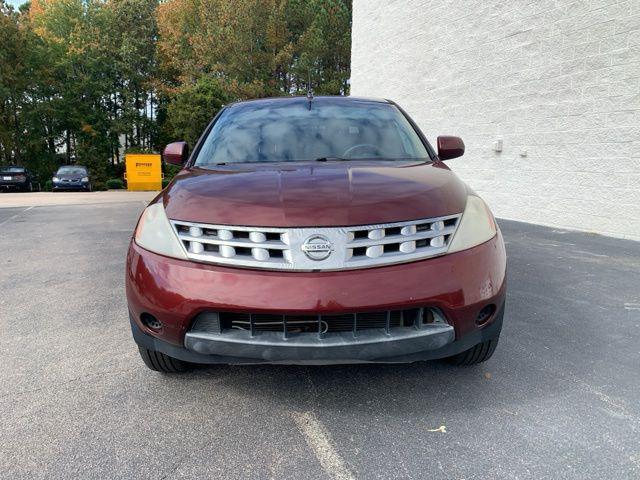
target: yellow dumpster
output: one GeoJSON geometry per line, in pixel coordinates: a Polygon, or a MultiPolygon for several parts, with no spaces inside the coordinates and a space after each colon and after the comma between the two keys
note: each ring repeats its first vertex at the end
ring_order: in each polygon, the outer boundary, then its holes
{"type": "Polygon", "coordinates": [[[125,154],[125,163],[126,169],[125,178],[127,182],[127,190],[134,191],[162,190],[161,155],[155,154],[125,154]]]}

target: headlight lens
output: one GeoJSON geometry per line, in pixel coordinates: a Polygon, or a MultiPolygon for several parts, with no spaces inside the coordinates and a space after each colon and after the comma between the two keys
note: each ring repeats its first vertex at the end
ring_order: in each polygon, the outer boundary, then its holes
{"type": "Polygon", "coordinates": [[[139,219],[135,234],[135,242],[141,247],[153,252],[163,255],[181,259],[187,259],[186,255],[181,247],[165,213],[162,203],[156,203],[146,208],[139,219]]]}
{"type": "Polygon", "coordinates": [[[468,249],[490,240],[496,235],[497,229],[493,215],[483,200],[476,196],[468,195],[466,206],[459,226],[453,238],[448,251],[450,253],[468,249]]]}
{"type": "Polygon", "coordinates": [[[54,182],[58,182],[59,180],[59,178],[55,176],[54,176],[52,180],[54,182]]]}
{"type": "Polygon", "coordinates": [[[89,180],[89,178],[87,177],[83,177],[81,180],[81,182],[88,182],[89,180]]]}

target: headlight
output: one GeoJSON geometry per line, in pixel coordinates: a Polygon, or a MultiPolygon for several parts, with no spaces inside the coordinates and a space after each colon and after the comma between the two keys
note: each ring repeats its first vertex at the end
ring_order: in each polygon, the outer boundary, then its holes
{"type": "Polygon", "coordinates": [[[52,178],[53,183],[54,182],[58,182],[59,180],[59,178],[55,176],[52,178]]]}
{"type": "Polygon", "coordinates": [[[135,234],[135,242],[141,247],[153,252],[163,255],[181,259],[187,259],[186,255],[181,247],[165,213],[162,203],[156,203],[146,208],[139,219],[135,234]]]}
{"type": "Polygon", "coordinates": [[[458,228],[453,238],[448,251],[450,253],[468,249],[490,240],[496,235],[497,229],[493,216],[484,201],[477,196],[469,195],[467,198],[467,203],[458,228]]]}
{"type": "Polygon", "coordinates": [[[89,178],[87,177],[83,177],[81,180],[81,182],[88,182],[89,180],[89,178]]]}

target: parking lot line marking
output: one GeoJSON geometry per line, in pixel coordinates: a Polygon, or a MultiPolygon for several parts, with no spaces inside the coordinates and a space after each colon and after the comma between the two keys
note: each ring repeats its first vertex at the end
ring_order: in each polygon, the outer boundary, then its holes
{"type": "Polygon", "coordinates": [[[31,206],[27,208],[26,208],[20,212],[5,220],[1,222],[0,221],[0,225],[3,225],[14,219],[18,217],[27,211],[33,209],[34,207],[35,206],[31,206]]]}
{"type": "Polygon", "coordinates": [[[334,447],[332,443],[330,434],[322,424],[312,412],[293,412],[293,418],[297,426],[304,436],[308,445],[313,451],[324,471],[331,477],[338,480],[352,480],[355,478],[346,466],[344,461],[334,447]]]}

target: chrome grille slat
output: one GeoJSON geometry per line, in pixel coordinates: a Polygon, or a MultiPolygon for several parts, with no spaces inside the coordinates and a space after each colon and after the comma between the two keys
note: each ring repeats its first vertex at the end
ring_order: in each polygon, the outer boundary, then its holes
{"type": "Polygon", "coordinates": [[[426,219],[382,224],[340,227],[311,227],[289,228],[236,226],[205,224],[176,220],[170,220],[173,228],[188,258],[195,261],[231,266],[275,270],[298,271],[329,271],[368,268],[415,261],[445,254],[458,226],[461,214],[426,219]],[[320,237],[326,252],[331,248],[331,252],[319,259],[310,248],[306,241],[320,237]]]}
{"type": "Polygon", "coordinates": [[[419,249],[410,254],[404,254],[400,252],[394,252],[385,254],[384,257],[371,258],[365,256],[353,257],[349,260],[349,264],[354,268],[365,268],[371,266],[372,260],[377,260],[381,258],[385,258],[385,263],[393,264],[402,263],[428,258],[446,253],[448,247],[442,247],[438,248],[434,247],[425,247],[424,249],[429,251],[429,255],[425,257],[424,253],[419,249]]]}
{"type": "Polygon", "coordinates": [[[402,243],[410,241],[414,241],[424,239],[428,239],[439,236],[451,234],[455,232],[455,227],[446,227],[440,231],[431,231],[431,230],[407,236],[399,235],[387,236],[377,240],[365,239],[359,240],[359,239],[351,241],[347,244],[347,248],[354,248],[397,243],[402,243]]]}
{"type": "Polygon", "coordinates": [[[247,232],[256,231],[271,233],[284,233],[291,229],[286,228],[270,227],[262,227],[219,225],[196,223],[198,222],[182,221],[172,220],[172,223],[187,227],[194,226],[209,230],[227,230],[247,232]]]}
{"type": "Polygon", "coordinates": [[[285,243],[275,241],[254,242],[243,240],[238,240],[234,239],[230,240],[221,240],[214,237],[194,237],[187,235],[179,235],[183,241],[193,241],[201,243],[216,245],[226,245],[236,247],[254,248],[277,249],[282,250],[290,248],[285,243]]]}
{"type": "Polygon", "coordinates": [[[241,266],[252,268],[267,268],[292,270],[294,268],[287,268],[282,266],[285,262],[280,258],[270,258],[267,260],[255,260],[251,255],[241,255],[231,258],[226,258],[213,252],[208,252],[205,254],[195,254],[188,251],[188,256],[190,259],[207,263],[214,263],[222,265],[241,266]]]}

